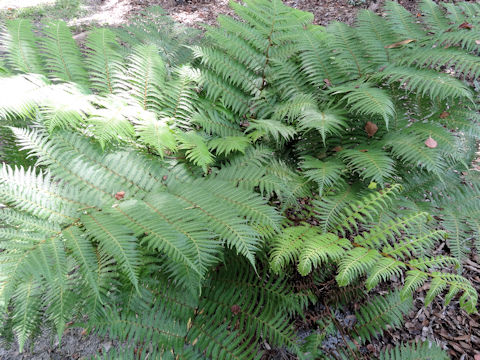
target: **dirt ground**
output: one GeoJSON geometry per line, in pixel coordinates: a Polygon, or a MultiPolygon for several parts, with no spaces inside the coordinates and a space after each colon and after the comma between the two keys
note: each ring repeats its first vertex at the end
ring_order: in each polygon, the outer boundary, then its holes
{"type": "MultiPolygon", "coordinates": [[[[91,21],[113,25],[120,24],[128,20],[131,14],[152,5],[160,5],[176,20],[188,25],[197,26],[202,23],[215,24],[218,14],[227,14],[231,13],[227,0],[112,0],[87,0],[88,15],[75,21],[78,23],[82,23],[91,21]]],[[[367,8],[377,12],[381,10],[384,0],[285,0],[286,5],[314,13],[315,17],[315,23],[325,25],[333,21],[340,21],[352,23],[358,10],[363,8],[367,8]]],[[[400,3],[410,10],[415,10],[417,0],[401,0],[400,3]]]]}

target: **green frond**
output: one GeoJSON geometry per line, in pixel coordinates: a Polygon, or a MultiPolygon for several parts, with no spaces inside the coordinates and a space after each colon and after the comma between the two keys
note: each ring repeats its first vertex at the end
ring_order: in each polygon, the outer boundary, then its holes
{"type": "Polygon", "coordinates": [[[281,230],[279,235],[272,239],[272,249],[270,255],[270,265],[273,271],[278,274],[290,263],[294,263],[298,257],[305,244],[311,242],[314,237],[318,236],[318,232],[313,227],[306,225],[290,227],[281,230]]]}
{"type": "Polygon", "coordinates": [[[480,75],[480,61],[477,56],[467,54],[463,51],[453,48],[427,48],[425,49],[415,49],[415,51],[409,51],[405,53],[402,63],[410,66],[414,65],[423,68],[432,68],[438,70],[440,70],[445,67],[453,67],[458,77],[465,77],[478,78],[480,75]]]}
{"type": "Polygon", "coordinates": [[[23,19],[17,19],[13,20],[7,20],[5,30],[1,37],[2,42],[8,52],[5,59],[9,67],[16,71],[19,71],[25,73],[36,73],[41,74],[45,72],[39,55],[39,51],[37,47],[36,40],[32,30],[32,26],[29,20],[23,19]]]}
{"type": "Polygon", "coordinates": [[[127,276],[134,286],[138,288],[138,274],[140,263],[140,258],[136,239],[133,235],[133,233],[129,228],[118,223],[108,215],[100,212],[93,212],[82,215],[81,220],[85,227],[88,236],[97,240],[106,253],[110,254],[119,264],[122,270],[127,276]]]}
{"type": "Polygon", "coordinates": [[[442,8],[432,0],[422,0],[419,8],[423,15],[423,19],[422,19],[433,32],[440,32],[448,30],[450,26],[448,18],[445,15],[442,8]]]}
{"type": "Polygon", "coordinates": [[[397,3],[393,1],[387,1],[385,4],[385,10],[387,14],[387,18],[393,30],[401,36],[406,39],[412,39],[417,40],[422,38],[426,35],[424,31],[419,24],[417,24],[412,14],[403,7],[397,3]]]}
{"type": "Polygon", "coordinates": [[[302,130],[306,132],[314,130],[319,132],[323,142],[325,143],[327,136],[333,134],[337,135],[341,133],[341,131],[345,129],[346,125],[345,118],[338,112],[326,109],[325,111],[314,109],[305,109],[300,115],[298,122],[298,127],[302,130]]]}
{"type": "Polygon", "coordinates": [[[25,169],[21,167],[19,168],[13,168],[3,163],[0,173],[0,196],[2,203],[7,204],[21,211],[35,216],[41,219],[51,221],[52,223],[63,224],[73,221],[77,216],[75,209],[81,202],[77,201],[75,192],[70,190],[63,184],[59,184],[52,178],[51,174],[46,174],[34,168],[25,169]]]}
{"type": "Polygon", "coordinates": [[[266,139],[272,138],[276,142],[287,141],[293,139],[297,132],[294,127],[284,124],[279,121],[270,119],[259,119],[257,120],[252,120],[249,125],[246,131],[249,132],[249,136],[255,141],[263,137],[268,138],[266,139]]]}
{"type": "Polygon", "coordinates": [[[303,171],[303,174],[310,180],[317,183],[319,196],[322,196],[324,189],[329,189],[330,187],[344,183],[343,174],[345,169],[345,165],[336,159],[328,161],[322,161],[306,155],[300,165],[303,171]]]}
{"type": "Polygon", "coordinates": [[[340,259],[345,252],[347,250],[351,248],[350,242],[331,233],[321,234],[317,232],[316,236],[305,240],[299,255],[298,268],[297,266],[298,271],[301,275],[306,276],[315,268],[330,261],[336,261],[340,259]]]}
{"type": "Polygon", "coordinates": [[[0,116],[4,119],[17,117],[23,119],[34,115],[37,108],[37,103],[38,95],[41,90],[49,87],[49,84],[47,80],[44,76],[35,74],[30,74],[26,75],[18,75],[0,78],[0,90],[2,88],[0,100],[0,116]]]}
{"type": "Polygon", "coordinates": [[[127,76],[128,80],[128,84],[132,91],[132,95],[145,110],[149,110],[162,111],[161,103],[162,93],[162,88],[164,87],[166,72],[165,66],[161,57],[158,53],[158,49],[152,45],[139,45],[134,47],[126,65],[128,70],[127,76]]]}
{"type": "Polygon", "coordinates": [[[276,104],[274,111],[271,117],[279,121],[283,121],[287,120],[289,124],[292,123],[302,115],[304,111],[317,108],[317,100],[310,94],[300,93],[288,98],[288,102],[280,102],[276,104]]]}
{"type": "Polygon", "coordinates": [[[318,200],[314,200],[313,203],[316,217],[323,232],[327,232],[335,227],[335,225],[339,224],[341,218],[343,214],[343,210],[353,201],[358,200],[358,193],[351,187],[349,186],[344,188],[337,194],[327,196],[323,196],[318,200]]]}
{"type": "Polygon", "coordinates": [[[242,134],[239,125],[228,110],[217,107],[210,107],[206,104],[205,108],[200,110],[192,116],[191,123],[200,126],[208,135],[215,135],[223,137],[230,136],[241,136],[242,134]]]}
{"type": "Polygon", "coordinates": [[[388,246],[390,241],[392,241],[406,233],[415,233],[417,236],[426,233],[425,224],[428,220],[430,215],[425,212],[413,212],[413,213],[384,222],[378,225],[368,232],[363,234],[356,239],[356,242],[363,244],[369,244],[373,247],[380,246],[388,246]]]}
{"type": "Polygon", "coordinates": [[[84,234],[76,228],[72,227],[62,231],[62,235],[66,242],[66,246],[72,251],[74,257],[79,265],[79,269],[85,279],[86,282],[96,297],[100,297],[100,284],[99,286],[96,272],[98,267],[97,258],[95,253],[95,249],[84,234]]]}
{"type": "Polygon", "coordinates": [[[444,212],[442,224],[447,234],[447,243],[450,250],[451,254],[461,262],[466,259],[469,250],[467,241],[470,237],[469,233],[469,229],[465,223],[461,215],[457,212],[452,209],[452,210],[444,212]]]}
{"type": "Polygon", "coordinates": [[[449,355],[437,345],[429,341],[416,343],[408,344],[402,344],[398,345],[392,349],[386,351],[380,354],[380,360],[404,360],[427,359],[431,359],[446,360],[450,359],[449,355]]]}
{"type": "Polygon", "coordinates": [[[341,101],[345,101],[350,108],[352,112],[365,116],[365,115],[374,117],[378,116],[382,117],[385,122],[387,128],[388,128],[389,122],[395,115],[395,107],[390,97],[387,92],[379,88],[370,87],[368,83],[364,83],[356,86],[344,85],[338,86],[331,89],[330,93],[334,95],[342,94],[341,101]]]}
{"type": "Polygon", "coordinates": [[[209,141],[208,144],[209,149],[212,150],[214,149],[217,154],[220,155],[225,154],[223,155],[227,156],[233,152],[239,152],[244,153],[247,147],[251,145],[250,141],[247,137],[241,136],[228,136],[221,138],[215,138],[209,141]]]}
{"type": "Polygon", "coordinates": [[[309,27],[300,33],[296,42],[299,52],[299,57],[301,62],[301,66],[309,82],[313,85],[319,87],[323,87],[325,84],[325,78],[333,84],[338,83],[342,77],[341,72],[333,61],[332,61],[328,45],[329,36],[323,27],[314,25],[309,27]]]}
{"type": "Polygon", "coordinates": [[[179,149],[185,150],[187,159],[191,161],[195,164],[201,167],[206,172],[207,166],[212,164],[214,160],[214,156],[210,152],[205,139],[200,135],[192,131],[192,132],[181,133],[177,134],[179,142],[180,142],[179,149]]]}
{"type": "MultiPolygon", "coordinates": [[[[336,220],[329,226],[336,226],[336,229],[342,231],[351,227],[356,229],[359,223],[365,223],[373,220],[373,218],[382,208],[390,206],[395,198],[397,197],[402,189],[402,185],[395,184],[378,192],[367,193],[359,199],[352,199],[343,207],[338,211],[336,220]]],[[[320,207],[321,202],[314,204],[320,207]]]]}
{"type": "MultiPolygon", "coordinates": [[[[132,123],[137,117],[142,115],[140,108],[136,108],[136,104],[132,104],[131,99],[122,98],[114,95],[111,95],[101,99],[100,103],[102,107],[92,111],[87,121],[91,131],[102,147],[110,143],[115,143],[119,141],[125,141],[134,137],[135,133],[134,127],[132,123]]],[[[145,117],[149,117],[145,113],[145,117]]]]}
{"type": "Polygon", "coordinates": [[[141,141],[146,145],[155,149],[160,156],[163,157],[166,151],[175,151],[178,146],[174,131],[172,128],[171,122],[169,118],[157,119],[152,113],[145,113],[145,116],[142,116],[141,119],[137,120],[135,126],[135,131],[141,141]]]}
{"type": "Polygon", "coordinates": [[[361,247],[357,247],[350,251],[339,261],[338,274],[335,279],[340,286],[346,286],[366,273],[376,265],[381,256],[376,250],[370,250],[361,247]]]}
{"type": "Polygon", "coordinates": [[[385,296],[377,296],[364,305],[355,314],[357,321],[353,330],[363,342],[369,341],[373,338],[382,334],[387,327],[399,327],[403,322],[403,316],[407,314],[413,307],[413,303],[411,298],[406,299],[402,299],[398,292],[394,291],[385,296]]]}
{"type": "Polygon", "coordinates": [[[361,147],[361,146],[356,149],[347,149],[341,151],[340,156],[345,162],[347,166],[354,172],[359,174],[361,178],[367,181],[373,181],[378,183],[383,186],[386,181],[393,177],[395,173],[394,166],[394,160],[386,152],[381,149],[376,148],[372,148],[369,146],[361,147]]]}
{"type": "Polygon", "coordinates": [[[190,128],[190,119],[196,111],[196,102],[198,99],[197,87],[200,80],[200,75],[199,71],[188,66],[183,66],[175,70],[173,79],[167,82],[162,90],[163,92],[163,96],[161,101],[162,109],[161,116],[175,119],[177,124],[181,128],[190,128]]]}
{"type": "Polygon", "coordinates": [[[444,173],[444,164],[442,161],[442,154],[438,148],[429,148],[424,144],[428,137],[422,138],[418,134],[401,131],[397,131],[391,133],[384,138],[386,146],[391,147],[391,151],[394,156],[400,159],[404,162],[418,168],[440,175],[444,173]]]}
{"type": "Polygon", "coordinates": [[[105,27],[99,29],[95,29],[89,33],[86,44],[87,48],[87,57],[85,61],[89,71],[91,87],[100,93],[106,94],[111,93],[117,93],[123,89],[122,83],[125,75],[124,63],[120,51],[119,45],[113,32],[105,27]]]}
{"type": "Polygon", "coordinates": [[[364,10],[360,10],[357,15],[357,28],[361,35],[361,40],[367,51],[367,56],[373,60],[375,64],[381,65],[388,63],[393,54],[391,50],[386,47],[394,43],[398,40],[398,36],[391,28],[387,20],[376,14],[371,11],[364,10]]]}
{"type": "Polygon", "coordinates": [[[149,6],[148,8],[132,16],[131,21],[120,28],[114,29],[117,35],[126,46],[134,46],[139,44],[154,45],[157,49],[164,62],[171,68],[190,62],[192,59],[192,51],[190,46],[197,43],[199,39],[200,31],[191,27],[178,23],[166,14],[165,10],[158,6],[149,6]]]}
{"type": "MultiPolygon", "coordinates": [[[[242,219],[229,207],[231,205],[224,199],[219,199],[219,201],[211,201],[211,196],[215,192],[198,192],[195,186],[191,185],[187,186],[180,184],[172,184],[169,188],[169,192],[175,196],[185,204],[183,208],[192,208],[200,216],[202,216],[209,225],[211,230],[215,231],[226,243],[227,247],[231,248],[235,248],[238,253],[244,256],[254,265],[255,263],[255,254],[259,248],[261,243],[259,234],[242,219]]],[[[196,185],[201,187],[201,182],[196,181],[196,185]]]]}
{"type": "Polygon", "coordinates": [[[355,30],[343,23],[336,22],[331,24],[327,27],[327,31],[330,35],[328,39],[328,45],[330,49],[335,50],[334,62],[346,77],[351,80],[360,78],[367,72],[370,66],[364,51],[365,50],[358,38],[355,30]]]}
{"type": "Polygon", "coordinates": [[[414,255],[418,256],[426,252],[433,247],[433,244],[447,237],[447,232],[439,230],[435,230],[430,232],[428,232],[424,235],[409,239],[401,243],[397,243],[393,246],[386,245],[382,251],[383,252],[388,255],[396,257],[403,259],[406,257],[410,257],[414,255]]]}
{"type": "MultiPolygon", "coordinates": [[[[419,8],[423,15],[415,17],[395,2],[386,2],[386,18],[361,10],[354,25],[335,23],[326,28],[312,24],[314,15],[287,7],[281,0],[248,0],[244,3],[231,2],[234,17],[220,16],[216,27],[208,27],[202,43],[198,32],[176,24],[157,7],[138,15],[123,30],[93,29],[81,53],[64,22],[55,22],[35,34],[27,21],[7,21],[0,42],[6,58],[0,65],[0,117],[6,129],[1,132],[0,157],[5,163],[0,170],[0,306],[7,335],[16,336],[22,350],[43,323],[55,329],[59,339],[70,321],[84,321],[80,326],[116,340],[121,348],[101,355],[105,358],[152,359],[261,359],[263,343],[303,358],[362,358],[359,348],[390,326],[398,326],[417,288],[428,283],[425,305],[442,295],[447,306],[455,298],[465,312],[476,312],[478,295],[474,287],[459,271],[480,229],[480,184],[473,168],[480,122],[474,92],[480,72],[477,58],[480,5],[471,3],[437,5],[431,0],[423,0],[419,8]],[[307,286],[334,281],[331,295],[324,293],[325,314],[304,350],[292,322],[317,302],[307,286]],[[359,302],[355,296],[390,282],[395,277],[405,281],[388,296],[370,298],[355,315],[356,324],[339,323],[334,318],[345,302],[359,302]],[[341,330],[345,342],[329,352],[324,343],[341,330]],[[451,257],[431,253],[438,243],[445,241],[451,257]],[[305,278],[293,285],[294,269],[305,278]]],[[[385,360],[427,354],[430,349],[417,345],[381,353],[385,360]]]]}
{"type": "Polygon", "coordinates": [[[87,74],[85,70],[79,49],[70,31],[65,22],[61,21],[56,21],[48,24],[43,31],[45,36],[41,38],[41,54],[44,59],[45,65],[48,75],[54,80],[58,80],[77,83],[83,85],[88,86],[87,74]]]}
{"type": "Polygon", "coordinates": [[[368,271],[367,278],[365,285],[367,290],[369,291],[376,287],[380,282],[384,282],[390,280],[394,276],[400,276],[405,268],[406,270],[406,265],[392,258],[385,257],[378,260],[374,266],[368,271]]]}
{"type": "Polygon", "coordinates": [[[27,340],[31,335],[36,327],[37,323],[40,318],[40,296],[39,285],[34,279],[28,279],[19,285],[14,295],[16,302],[13,317],[13,330],[16,336],[19,346],[19,350],[22,351],[27,340]]]}
{"type": "Polygon", "coordinates": [[[377,78],[386,81],[389,83],[399,83],[409,91],[414,91],[423,96],[428,96],[433,99],[444,100],[451,98],[462,98],[471,99],[472,95],[471,90],[460,81],[449,75],[430,70],[396,66],[389,66],[374,76],[377,78]]]}
{"type": "Polygon", "coordinates": [[[150,196],[142,202],[133,200],[122,203],[112,214],[119,219],[119,221],[135,231],[136,236],[144,235],[141,242],[149,248],[164,253],[175,261],[183,264],[198,274],[203,277],[207,269],[215,263],[218,256],[220,243],[213,238],[213,234],[209,231],[202,229],[201,222],[193,221],[193,217],[197,212],[193,210],[192,215],[186,216],[182,202],[167,193],[161,192],[150,196]]]}

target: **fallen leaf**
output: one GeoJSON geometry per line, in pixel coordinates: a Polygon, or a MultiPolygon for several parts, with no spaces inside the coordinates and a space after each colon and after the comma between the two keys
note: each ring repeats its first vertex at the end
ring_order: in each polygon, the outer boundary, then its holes
{"type": "Polygon", "coordinates": [[[444,111],[438,116],[442,119],[443,119],[447,118],[450,114],[448,112],[444,111]]]}
{"type": "Polygon", "coordinates": [[[123,199],[125,195],[125,191],[120,191],[116,193],[115,196],[116,199],[119,200],[123,199]]]}
{"type": "Polygon", "coordinates": [[[378,130],[378,126],[376,124],[369,121],[368,121],[365,126],[365,131],[367,132],[368,136],[369,137],[373,137],[378,130]]]}
{"type": "Polygon", "coordinates": [[[333,148],[333,151],[338,152],[344,149],[342,148],[344,147],[338,146],[337,146],[333,148]]]}
{"type": "Polygon", "coordinates": [[[466,22],[462,23],[460,26],[459,24],[459,28],[464,29],[469,29],[469,30],[473,29],[473,25],[469,23],[466,22]]]}
{"type": "Polygon", "coordinates": [[[324,82],[327,86],[327,87],[331,87],[332,85],[329,79],[327,78],[326,78],[323,80],[324,82]]]}
{"type": "Polygon", "coordinates": [[[239,305],[236,304],[231,307],[231,311],[234,315],[238,315],[236,314],[240,313],[241,309],[239,305]]]}
{"type": "Polygon", "coordinates": [[[459,337],[454,337],[453,339],[458,341],[465,340],[470,340],[471,336],[472,335],[467,334],[466,335],[458,336],[459,337]]]}
{"type": "Polygon", "coordinates": [[[425,141],[425,145],[430,148],[436,148],[438,145],[436,141],[431,137],[430,137],[425,141]]]}
{"type": "Polygon", "coordinates": [[[464,351],[457,343],[450,341],[448,341],[448,344],[457,352],[461,354],[465,353],[464,352],[464,351]]]}
{"type": "Polygon", "coordinates": [[[408,39],[388,45],[385,46],[386,49],[396,48],[407,44],[412,42],[417,41],[414,39],[408,39]]]}
{"type": "Polygon", "coordinates": [[[367,150],[369,149],[362,149],[358,151],[363,152],[364,152],[364,153],[369,151],[367,150]]]}

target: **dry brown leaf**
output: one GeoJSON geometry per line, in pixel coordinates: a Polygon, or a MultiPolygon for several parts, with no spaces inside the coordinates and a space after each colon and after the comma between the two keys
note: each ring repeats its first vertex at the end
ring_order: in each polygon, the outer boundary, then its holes
{"type": "Polygon", "coordinates": [[[115,196],[116,199],[119,200],[123,199],[125,195],[125,191],[120,191],[116,193],[115,196]]]}
{"type": "Polygon", "coordinates": [[[339,146],[337,146],[333,148],[333,151],[338,152],[343,150],[343,147],[339,146]]]}
{"type": "Polygon", "coordinates": [[[435,148],[439,145],[438,144],[432,137],[430,137],[425,141],[425,145],[430,148],[435,148]]]}
{"type": "Polygon", "coordinates": [[[444,111],[438,116],[442,119],[443,119],[447,118],[450,114],[448,112],[444,111]]]}
{"type": "Polygon", "coordinates": [[[363,152],[364,152],[364,153],[369,151],[367,150],[369,149],[362,149],[358,151],[363,152]]]}
{"type": "Polygon", "coordinates": [[[368,121],[365,126],[365,130],[368,135],[368,137],[373,137],[378,130],[378,126],[376,124],[369,121],[368,121]]]}
{"type": "Polygon", "coordinates": [[[464,351],[457,343],[450,341],[448,341],[448,344],[457,352],[461,354],[465,353],[464,352],[464,351]]]}
{"type": "Polygon", "coordinates": [[[414,39],[408,39],[388,45],[385,46],[386,49],[396,48],[407,44],[412,42],[417,41],[414,39]]]}
{"type": "Polygon", "coordinates": [[[466,22],[462,23],[460,26],[459,24],[459,28],[465,29],[469,29],[469,30],[473,29],[473,25],[469,23],[466,22]]]}
{"type": "Polygon", "coordinates": [[[239,305],[235,304],[236,305],[231,306],[231,311],[234,315],[238,315],[236,314],[240,313],[241,309],[239,305]]]}

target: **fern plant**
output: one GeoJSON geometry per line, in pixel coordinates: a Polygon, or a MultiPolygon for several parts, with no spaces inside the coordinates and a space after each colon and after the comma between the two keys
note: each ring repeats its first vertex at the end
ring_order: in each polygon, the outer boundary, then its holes
{"type": "MultiPolygon", "coordinates": [[[[365,307],[357,316],[359,321],[350,342],[364,343],[387,325],[398,325],[414,290],[430,281],[426,304],[445,291],[446,305],[458,295],[461,307],[470,313],[476,311],[477,292],[461,274],[461,261],[468,251],[472,231],[478,232],[479,189],[475,173],[469,170],[478,136],[478,101],[467,81],[480,74],[475,28],[478,23],[478,4],[438,4],[424,0],[420,22],[395,2],[386,2],[386,19],[362,10],[353,28],[337,22],[326,28],[312,24],[313,15],[286,6],[279,0],[248,0],[244,5],[231,2],[237,18],[220,16],[218,27],[207,28],[203,43],[196,43],[194,34],[162,16],[158,9],[139,18],[139,23],[122,30],[92,29],[83,50],[79,49],[64,22],[53,22],[35,34],[27,20],[7,21],[1,40],[6,55],[0,78],[0,114],[10,135],[4,149],[22,150],[12,157],[8,151],[0,175],[2,253],[1,309],[6,316],[4,332],[12,331],[22,348],[43,318],[56,329],[59,338],[72,318],[91,330],[123,341],[126,347],[101,355],[105,358],[246,359],[261,357],[260,342],[265,341],[304,357],[318,353],[325,335],[308,340],[316,345],[304,350],[300,345],[290,320],[317,299],[308,292],[293,292],[288,269],[294,263],[302,276],[332,266],[336,283],[344,288],[359,282],[371,290],[399,273],[407,275],[402,289],[365,307]],[[432,245],[445,239],[453,256],[431,256],[432,245]]],[[[381,354],[386,359],[444,355],[426,344],[401,346],[381,354]]],[[[351,355],[350,343],[342,357],[351,355]]]]}
{"type": "Polygon", "coordinates": [[[429,214],[424,212],[402,210],[403,216],[392,219],[385,219],[372,226],[374,216],[381,211],[388,212],[386,207],[392,203],[392,199],[399,191],[398,185],[380,192],[368,194],[363,198],[343,207],[336,215],[337,219],[333,222],[329,221],[329,209],[322,208],[323,202],[313,204],[314,216],[324,221],[323,226],[329,232],[322,232],[322,226],[313,226],[307,223],[300,226],[285,227],[280,234],[271,241],[272,245],[270,260],[272,270],[278,273],[283,272],[288,264],[295,263],[300,274],[305,275],[311,273],[313,269],[332,262],[337,264],[336,282],[341,286],[346,286],[366,276],[365,284],[367,291],[375,288],[378,284],[402,273],[406,273],[404,286],[400,294],[405,299],[412,296],[413,292],[427,281],[431,281],[430,288],[425,299],[426,306],[444,290],[449,289],[444,301],[447,305],[455,295],[461,292],[460,303],[466,311],[475,312],[478,295],[472,285],[464,278],[455,273],[448,273],[441,271],[450,266],[454,271],[460,264],[455,258],[444,256],[431,257],[427,255],[434,244],[446,236],[445,232],[428,226],[429,214]],[[365,231],[359,230],[365,227],[370,228],[365,231]]]}
{"type": "Polygon", "coordinates": [[[255,144],[266,144],[295,172],[300,168],[299,176],[285,172],[284,178],[291,188],[285,192],[303,196],[313,191],[319,195],[324,203],[336,204],[329,216],[336,217],[336,212],[356,193],[367,187],[387,187],[393,183],[401,183],[409,190],[404,194],[413,202],[422,202],[425,211],[436,212],[445,207],[447,202],[424,200],[430,194],[449,194],[447,203],[453,205],[437,223],[451,235],[448,241],[452,254],[461,262],[470,247],[470,233],[476,231],[470,216],[478,206],[477,173],[470,171],[470,164],[474,157],[479,130],[478,101],[467,81],[479,76],[480,68],[478,45],[473,40],[478,34],[478,3],[439,4],[426,0],[421,2],[422,18],[415,18],[396,2],[385,2],[386,19],[366,10],[360,11],[353,27],[337,22],[325,28],[311,24],[312,15],[287,8],[279,1],[247,1],[245,5],[231,4],[239,20],[219,16],[219,27],[208,28],[206,35],[209,42],[195,50],[202,71],[200,80],[206,97],[222,110],[207,118],[202,110],[194,118],[194,124],[203,128],[211,143],[228,142],[228,146],[241,152],[244,145],[239,130],[255,144]],[[468,193],[472,197],[467,211],[460,211],[464,197],[453,194],[468,193]],[[228,138],[224,130],[226,126],[232,129],[228,138]],[[235,118],[237,131],[231,123],[235,118]]]}
{"type": "MultiPolygon", "coordinates": [[[[390,329],[398,327],[402,321],[402,317],[412,308],[412,301],[403,301],[397,291],[383,296],[378,295],[363,305],[353,314],[347,317],[338,316],[344,308],[337,304],[331,307],[327,306],[325,310],[325,315],[310,335],[304,340],[303,349],[308,359],[356,359],[371,358],[365,352],[363,345],[374,337],[380,336],[387,327],[390,329]],[[339,342],[335,341],[338,332],[343,333],[339,342]]],[[[427,341],[422,342],[415,342],[397,345],[391,349],[380,352],[375,358],[396,360],[431,359],[450,359],[447,353],[434,343],[427,341]]]]}

